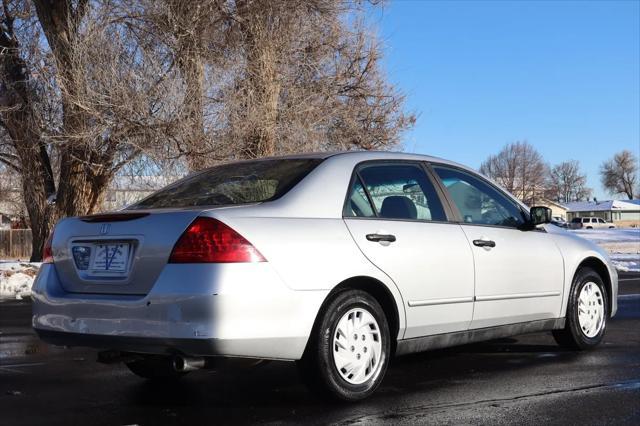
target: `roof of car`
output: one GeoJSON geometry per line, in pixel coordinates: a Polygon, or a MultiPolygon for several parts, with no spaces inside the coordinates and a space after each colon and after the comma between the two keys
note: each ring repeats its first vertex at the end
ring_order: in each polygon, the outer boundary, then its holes
{"type": "Polygon", "coordinates": [[[391,151],[362,150],[358,151],[343,151],[321,152],[294,154],[280,156],[266,157],[260,160],[287,159],[327,159],[333,157],[345,157],[343,156],[356,157],[356,161],[361,161],[387,159],[425,161],[435,162],[457,166],[466,169],[473,170],[467,166],[437,157],[427,155],[411,153],[391,151]]]}
{"type": "Polygon", "coordinates": [[[436,161],[449,163],[449,161],[436,157],[420,154],[392,151],[366,150],[338,151],[316,152],[293,154],[275,156],[260,158],[264,160],[279,159],[285,158],[288,159],[299,159],[313,158],[324,159],[336,156],[354,156],[376,158],[384,157],[391,158],[408,158],[425,161],[436,161]]]}
{"type": "Polygon", "coordinates": [[[426,161],[432,161],[445,162],[449,163],[449,161],[436,157],[420,154],[402,152],[388,151],[345,151],[341,152],[337,152],[331,153],[327,156],[342,155],[351,155],[356,156],[378,158],[382,157],[395,158],[412,159],[426,161]]]}

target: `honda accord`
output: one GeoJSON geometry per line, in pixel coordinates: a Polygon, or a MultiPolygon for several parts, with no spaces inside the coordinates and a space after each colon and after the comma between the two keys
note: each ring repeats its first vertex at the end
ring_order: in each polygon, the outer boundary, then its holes
{"type": "Polygon", "coordinates": [[[385,152],[348,152],[304,155],[238,162],[214,167],[184,178],[119,212],[61,219],[44,249],[44,261],[33,287],[33,326],[41,339],[52,344],[98,348],[100,361],[124,362],[133,373],[148,379],[175,379],[194,369],[210,367],[216,356],[296,361],[307,384],[335,398],[351,401],[367,398],[380,385],[392,356],[531,332],[551,331],[558,344],[578,350],[593,348],[603,339],[608,319],[616,313],[617,275],[606,253],[592,243],[546,223],[552,219],[548,207],[529,208],[488,179],[459,164],[427,156],[385,152]]]}

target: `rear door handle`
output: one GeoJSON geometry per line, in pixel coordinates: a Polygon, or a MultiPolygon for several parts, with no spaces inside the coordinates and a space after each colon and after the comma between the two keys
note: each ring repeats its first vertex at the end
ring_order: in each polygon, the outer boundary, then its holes
{"type": "Polygon", "coordinates": [[[397,240],[396,239],[395,235],[387,234],[367,234],[365,238],[369,241],[376,242],[394,242],[397,240]]]}
{"type": "Polygon", "coordinates": [[[496,244],[494,241],[485,239],[477,239],[472,241],[475,246],[482,247],[488,247],[492,248],[496,246],[496,244]]]}

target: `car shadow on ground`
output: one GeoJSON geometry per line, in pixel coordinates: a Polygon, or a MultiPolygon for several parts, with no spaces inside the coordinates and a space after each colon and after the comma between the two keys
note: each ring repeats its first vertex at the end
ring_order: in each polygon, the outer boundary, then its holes
{"type": "MultiPolygon", "coordinates": [[[[164,406],[191,406],[206,405],[224,411],[249,406],[253,409],[278,406],[299,407],[311,407],[336,406],[335,402],[320,398],[304,387],[294,363],[272,362],[253,368],[230,368],[196,372],[175,383],[158,383],[141,381],[129,389],[131,398],[136,404],[164,406]]],[[[558,360],[566,363],[584,355],[580,352],[565,350],[553,344],[523,343],[518,339],[510,338],[403,356],[395,358],[388,369],[386,378],[377,393],[368,401],[375,401],[378,394],[387,397],[391,394],[405,395],[425,391],[425,387],[432,389],[447,387],[455,388],[471,374],[489,374],[497,372],[507,375],[519,369],[532,368],[558,360]]]]}

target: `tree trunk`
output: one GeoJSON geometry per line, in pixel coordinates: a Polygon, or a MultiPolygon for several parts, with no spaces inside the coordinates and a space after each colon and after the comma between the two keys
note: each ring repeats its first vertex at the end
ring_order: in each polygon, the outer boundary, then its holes
{"type": "MultiPolygon", "coordinates": [[[[27,128],[23,129],[24,139],[14,139],[16,151],[20,160],[22,172],[21,179],[24,200],[32,233],[32,250],[30,261],[40,261],[43,247],[52,225],[52,211],[49,197],[55,193],[55,187],[48,155],[45,150],[38,149],[39,142],[39,135],[27,128]]],[[[11,124],[24,125],[24,122],[17,121],[11,124]]]]}
{"type": "Polygon", "coordinates": [[[267,156],[272,156],[276,154],[276,132],[278,112],[278,104],[280,93],[280,85],[277,78],[275,51],[269,42],[265,41],[252,47],[248,59],[248,70],[250,77],[250,89],[254,95],[253,99],[255,104],[250,107],[256,112],[255,122],[248,136],[246,149],[250,156],[256,158],[267,156]]]}
{"type": "Polygon", "coordinates": [[[72,57],[74,42],[78,36],[80,23],[86,11],[88,1],[80,0],[75,4],[70,0],[35,0],[38,17],[55,58],[58,71],[63,116],[62,133],[63,137],[61,145],[59,186],[56,199],[55,220],[65,217],[87,214],[93,211],[100,195],[104,190],[108,182],[103,182],[102,175],[108,167],[104,161],[110,161],[112,158],[101,158],[100,161],[92,162],[93,137],[87,130],[89,117],[76,103],[81,97],[83,81],[80,76],[83,71],[77,67],[72,57]]]}
{"type": "Polygon", "coordinates": [[[38,95],[29,84],[30,76],[27,65],[19,53],[20,47],[13,32],[13,20],[5,11],[4,22],[5,28],[0,35],[0,46],[4,50],[0,62],[3,71],[2,98],[2,106],[7,107],[1,116],[2,124],[10,139],[19,163],[14,165],[20,172],[23,195],[32,232],[32,248],[31,261],[41,261],[42,248],[48,236],[51,223],[51,210],[48,198],[55,193],[55,184],[49,155],[41,134],[33,104],[38,95]]]}
{"type": "Polygon", "coordinates": [[[249,123],[250,129],[244,142],[244,155],[249,158],[259,158],[276,154],[277,143],[276,138],[277,131],[278,111],[281,85],[278,79],[278,57],[279,53],[276,38],[285,36],[278,31],[281,25],[275,23],[277,19],[273,16],[274,10],[259,3],[253,4],[246,2],[240,2],[239,8],[244,16],[243,30],[245,34],[247,46],[246,66],[247,80],[247,91],[249,95],[250,105],[246,106],[250,112],[249,123]]]}
{"type": "Polygon", "coordinates": [[[186,128],[187,134],[186,133],[187,140],[185,145],[188,147],[186,158],[190,171],[195,171],[203,169],[207,165],[206,150],[206,138],[204,130],[204,103],[203,99],[204,81],[204,65],[197,46],[193,45],[193,41],[186,41],[192,46],[183,46],[183,51],[187,52],[179,61],[179,67],[182,73],[186,86],[186,90],[184,103],[183,122],[186,128]]]}

